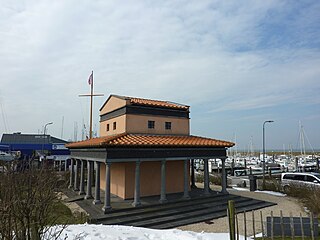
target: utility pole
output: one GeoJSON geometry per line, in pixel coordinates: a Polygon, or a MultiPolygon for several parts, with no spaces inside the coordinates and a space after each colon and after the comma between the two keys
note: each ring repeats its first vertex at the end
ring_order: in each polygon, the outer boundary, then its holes
{"type": "Polygon", "coordinates": [[[63,134],[64,120],[64,115],[62,118],[61,134],[61,139],[63,139],[63,134]]]}
{"type": "Polygon", "coordinates": [[[270,121],[264,121],[263,124],[263,191],[265,188],[265,166],[266,168],[265,159],[265,124],[267,123],[271,123],[275,122],[272,120],[268,120],[270,121]]]}
{"type": "Polygon", "coordinates": [[[46,130],[47,126],[53,124],[53,122],[48,122],[50,123],[46,123],[44,126],[43,138],[42,145],[42,157],[44,157],[44,147],[46,135],[46,130]]]}

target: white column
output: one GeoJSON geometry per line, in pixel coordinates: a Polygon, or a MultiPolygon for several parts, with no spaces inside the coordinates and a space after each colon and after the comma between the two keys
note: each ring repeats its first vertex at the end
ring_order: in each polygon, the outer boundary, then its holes
{"type": "Polygon", "coordinates": [[[92,174],[93,162],[88,160],[87,163],[87,190],[86,194],[85,199],[91,199],[93,198],[92,193],[92,174]]]}
{"type": "Polygon", "coordinates": [[[226,158],[221,158],[222,164],[222,181],[221,186],[222,184],[222,188],[221,192],[224,193],[228,193],[227,188],[227,178],[225,166],[225,162],[226,158]]]}
{"type": "Polygon", "coordinates": [[[159,202],[162,203],[163,203],[167,202],[166,195],[166,160],[162,160],[161,163],[161,189],[160,198],[159,202]]]}
{"type": "Polygon", "coordinates": [[[111,183],[110,180],[110,176],[111,170],[110,172],[111,164],[110,162],[106,162],[105,165],[106,172],[105,173],[105,198],[104,205],[102,209],[104,212],[105,213],[106,213],[111,210],[111,198],[110,187],[111,183]]]}
{"type": "Polygon", "coordinates": [[[183,197],[184,199],[188,199],[190,198],[189,193],[189,172],[188,161],[190,160],[184,160],[184,193],[183,197]]]}
{"type": "Polygon", "coordinates": [[[67,171],[67,165],[68,159],[66,159],[64,163],[64,171],[67,171]]]}
{"type": "Polygon", "coordinates": [[[100,162],[96,162],[96,171],[95,188],[95,194],[93,204],[98,205],[96,204],[101,204],[100,193],[100,162]]]}
{"type": "Polygon", "coordinates": [[[84,187],[84,161],[86,160],[81,159],[81,161],[80,159],[81,163],[80,178],[80,188],[79,195],[83,195],[85,194],[84,187]]]}
{"type": "Polygon", "coordinates": [[[135,185],[134,198],[134,202],[131,204],[135,207],[141,206],[140,197],[140,161],[136,161],[135,172],[135,185]]]}
{"type": "Polygon", "coordinates": [[[204,159],[204,193],[205,195],[209,195],[210,194],[209,179],[208,163],[208,159],[204,159]]]}
{"type": "Polygon", "coordinates": [[[71,189],[73,188],[74,182],[74,161],[73,157],[70,161],[70,182],[68,188],[71,189]]]}
{"type": "Polygon", "coordinates": [[[79,191],[79,178],[78,174],[79,164],[79,160],[77,159],[75,159],[75,166],[74,181],[74,191],[79,191]]]}

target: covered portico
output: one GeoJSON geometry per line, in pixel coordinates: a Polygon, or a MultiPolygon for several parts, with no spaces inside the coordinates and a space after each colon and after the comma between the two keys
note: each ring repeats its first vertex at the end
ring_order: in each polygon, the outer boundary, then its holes
{"type": "Polygon", "coordinates": [[[92,139],[85,141],[68,144],[67,146],[71,151],[70,182],[69,188],[79,192],[80,195],[85,194],[86,199],[93,198],[93,204],[101,204],[100,189],[104,189],[105,197],[104,195],[103,211],[106,213],[112,209],[111,194],[114,194],[124,199],[133,199],[132,205],[136,207],[141,205],[140,197],[158,195],[160,204],[167,202],[167,194],[172,193],[183,192],[182,198],[188,199],[190,188],[195,186],[194,159],[202,159],[204,162],[204,184],[203,195],[210,195],[208,159],[222,159],[222,188],[221,192],[227,193],[226,175],[225,168],[226,151],[228,147],[232,147],[234,143],[207,138],[192,136],[173,136],[153,135],[131,134],[122,134],[114,136],[104,137],[92,139]],[[92,193],[93,182],[95,182],[94,193],[92,193]],[[95,181],[93,181],[93,173],[95,170],[95,181]]]}

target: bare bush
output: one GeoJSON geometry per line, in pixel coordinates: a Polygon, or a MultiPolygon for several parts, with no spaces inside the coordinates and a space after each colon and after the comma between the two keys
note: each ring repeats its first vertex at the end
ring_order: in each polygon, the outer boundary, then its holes
{"type": "Polygon", "coordinates": [[[289,196],[291,196],[299,199],[300,202],[308,209],[315,214],[318,215],[320,214],[320,205],[318,204],[320,197],[320,187],[318,186],[301,186],[294,184],[290,184],[288,188],[287,187],[285,193],[289,196]]]}
{"type": "Polygon", "coordinates": [[[315,186],[313,186],[307,191],[308,193],[309,194],[305,194],[302,198],[301,200],[304,205],[305,206],[312,212],[317,215],[319,215],[320,213],[320,207],[319,203],[320,197],[320,188],[315,186]]]}
{"type": "Polygon", "coordinates": [[[45,232],[49,230],[48,226],[52,226],[56,223],[57,217],[52,214],[55,210],[55,206],[59,202],[59,198],[58,194],[55,190],[57,181],[57,177],[51,168],[47,168],[43,167],[39,169],[32,167],[31,164],[24,164],[22,168],[20,163],[10,163],[6,165],[6,171],[0,173],[0,235],[2,239],[30,239],[39,240],[43,236],[45,232]]]}
{"type": "Polygon", "coordinates": [[[306,189],[300,186],[298,186],[295,184],[289,184],[289,185],[284,187],[283,192],[287,194],[289,196],[295,197],[300,199],[301,198],[306,194],[308,194],[308,189],[306,189]]]}
{"type": "Polygon", "coordinates": [[[260,179],[258,181],[259,190],[266,190],[270,191],[281,192],[282,190],[281,181],[279,179],[273,178],[268,178],[270,179],[265,179],[265,183],[263,187],[263,181],[264,180],[260,179]]]}
{"type": "Polygon", "coordinates": [[[211,174],[210,173],[209,178],[210,183],[217,185],[220,185],[220,187],[222,182],[222,178],[221,174],[211,174]]]}

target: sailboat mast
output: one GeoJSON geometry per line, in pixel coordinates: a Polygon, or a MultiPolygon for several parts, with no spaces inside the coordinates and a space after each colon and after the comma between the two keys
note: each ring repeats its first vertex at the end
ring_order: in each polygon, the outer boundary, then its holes
{"type": "Polygon", "coordinates": [[[305,157],[306,153],[305,144],[305,139],[303,125],[301,125],[301,134],[302,146],[303,154],[305,157]]]}
{"type": "Polygon", "coordinates": [[[236,158],[238,154],[237,150],[236,137],[236,133],[234,133],[234,141],[235,145],[234,154],[234,158],[236,158]]]}
{"type": "Polygon", "coordinates": [[[304,160],[304,163],[306,163],[306,153],[305,149],[304,134],[303,127],[301,123],[301,121],[299,121],[300,131],[300,143],[302,159],[304,160]]]}
{"type": "Polygon", "coordinates": [[[302,139],[302,133],[301,128],[302,130],[301,125],[301,121],[299,121],[299,138],[300,152],[301,157],[303,154],[302,139]]]}
{"type": "Polygon", "coordinates": [[[251,158],[254,157],[253,144],[253,136],[251,136],[250,139],[250,156],[251,158]]]}
{"type": "Polygon", "coordinates": [[[62,118],[61,134],[61,139],[63,139],[63,134],[64,120],[64,115],[62,118]]]}

